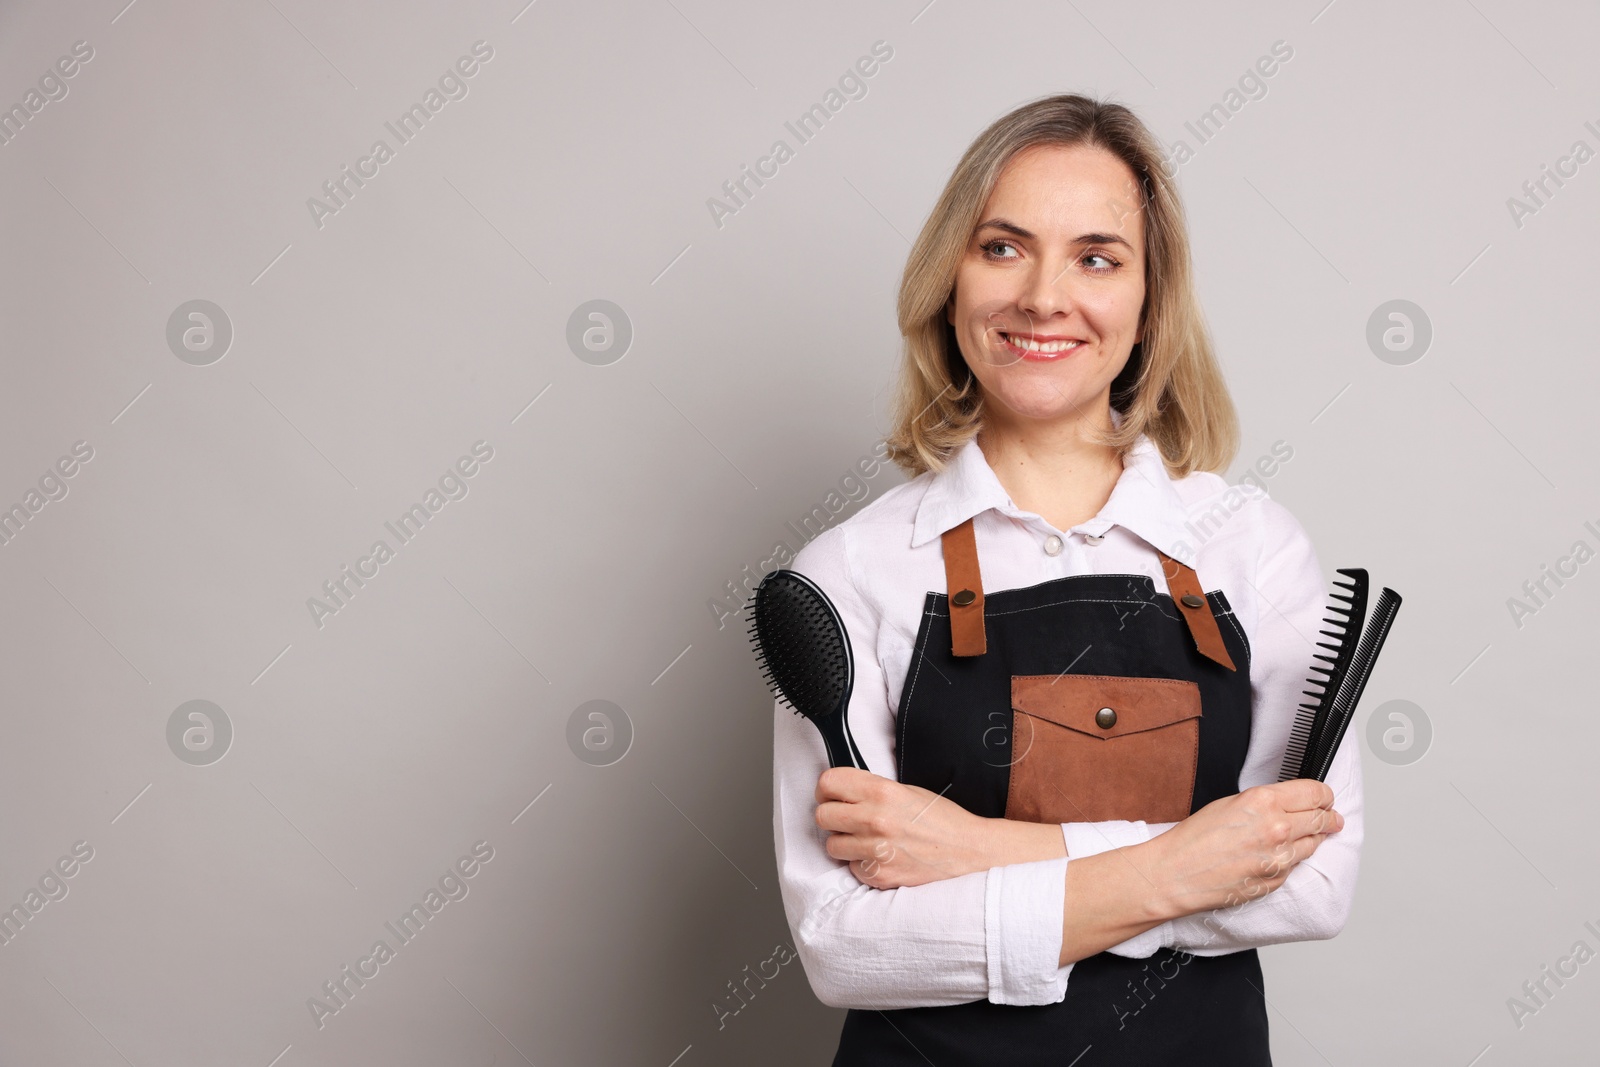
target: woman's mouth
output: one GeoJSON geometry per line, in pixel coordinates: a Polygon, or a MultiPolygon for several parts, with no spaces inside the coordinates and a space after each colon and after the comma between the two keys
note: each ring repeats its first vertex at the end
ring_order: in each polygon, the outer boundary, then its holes
{"type": "Polygon", "coordinates": [[[1038,335],[997,331],[1002,346],[1018,359],[1034,361],[1051,361],[1063,358],[1087,344],[1083,339],[1054,335],[1038,335]]]}

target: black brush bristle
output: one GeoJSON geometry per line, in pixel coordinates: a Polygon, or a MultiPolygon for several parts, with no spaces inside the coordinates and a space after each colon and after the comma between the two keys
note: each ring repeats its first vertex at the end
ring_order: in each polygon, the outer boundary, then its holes
{"type": "Polygon", "coordinates": [[[797,571],[781,569],[767,573],[751,597],[749,636],[768,687],[779,701],[817,726],[824,739],[831,766],[867,767],[848,728],[847,710],[853,684],[853,662],[849,639],[837,610],[817,584],[797,571]]]}
{"type": "Polygon", "coordinates": [[[764,578],[753,595],[751,636],[763,673],[775,695],[799,714],[814,720],[838,712],[848,696],[853,666],[849,647],[832,605],[814,584],[794,570],[776,570],[764,578]]]}

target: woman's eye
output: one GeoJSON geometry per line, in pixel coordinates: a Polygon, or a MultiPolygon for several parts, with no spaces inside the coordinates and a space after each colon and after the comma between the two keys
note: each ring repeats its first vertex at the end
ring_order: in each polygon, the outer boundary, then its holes
{"type": "MultiPolygon", "coordinates": [[[[1098,252],[1086,254],[1083,258],[1090,273],[1107,274],[1116,271],[1122,264],[1109,256],[1098,252]],[[1089,261],[1100,261],[1100,265],[1094,265],[1089,261]]],[[[980,246],[987,258],[994,260],[1018,259],[1018,255],[1003,255],[998,253],[997,249],[1008,249],[1015,253],[1017,249],[1014,244],[1006,240],[993,240],[980,246]]]]}

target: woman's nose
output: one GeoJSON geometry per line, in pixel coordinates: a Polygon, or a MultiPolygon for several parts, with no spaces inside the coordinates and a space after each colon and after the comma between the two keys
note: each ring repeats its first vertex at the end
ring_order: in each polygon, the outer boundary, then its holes
{"type": "Polygon", "coordinates": [[[1074,306],[1073,288],[1077,280],[1072,271],[1070,263],[1053,263],[1041,262],[1027,277],[1017,295],[1018,307],[1026,313],[1045,319],[1057,312],[1070,313],[1074,306]]]}

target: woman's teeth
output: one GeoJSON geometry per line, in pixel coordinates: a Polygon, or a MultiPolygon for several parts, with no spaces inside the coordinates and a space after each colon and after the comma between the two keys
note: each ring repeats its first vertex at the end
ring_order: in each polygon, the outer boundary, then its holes
{"type": "Polygon", "coordinates": [[[1082,341],[1062,341],[1038,342],[1030,338],[1025,338],[1007,334],[1002,334],[1006,341],[1016,347],[1045,354],[1051,354],[1063,352],[1081,346],[1082,341]]]}

